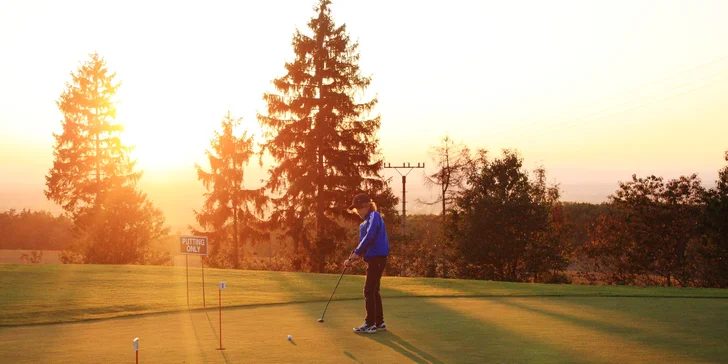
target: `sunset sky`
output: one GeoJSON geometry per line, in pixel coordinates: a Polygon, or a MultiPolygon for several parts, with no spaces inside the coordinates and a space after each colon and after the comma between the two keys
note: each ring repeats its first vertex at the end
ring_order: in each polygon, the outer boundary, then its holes
{"type": "MultiPolygon", "coordinates": [[[[617,182],[638,175],[655,174],[670,178],[697,172],[707,186],[714,185],[728,142],[728,1],[450,1],[446,2],[338,0],[331,7],[337,23],[345,23],[352,38],[360,41],[362,74],[374,76],[368,95],[379,95],[377,113],[381,114],[380,146],[387,162],[425,162],[432,166],[427,150],[447,133],[453,139],[498,153],[501,148],[519,149],[529,170],[543,164],[550,180],[561,184],[564,201],[600,202],[617,189],[617,182]]],[[[306,32],[306,23],[314,14],[315,0],[169,2],[155,1],[62,1],[2,0],[0,10],[0,211],[12,208],[60,210],[43,197],[44,177],[52,163],[52,133],[61,131],[61,115],[55,104],[70,76],[92,51],[99,51],[122,84],[118,96],[118,120],[127,128],[121,139],[136,147],[134,154],[145,173],[140,186],[161,207],[174,227],[191,223],[191,210],[201,206],[202,185],[195,180],[193,164],[203,161],[205,148],[227,110],[243,118],[243,126],[253,133],[260,132],[255,113],[263,110],[262,93],[272,91],[271,80],[284,74],[284,62],[292,59],[291,39],[296,27],[306,32]]],[[[422,185],[421,170],[410,173],[408,201],[431,196],[422,185]]],[[[256,187],[266,173],[254,163],[249,169],[249,184],[256,187]]],[[[395,171],[385,170],[397,195],[402,194],[400,180],[395,171]]],[[[413,204],[407,210],[425,211],[413,204]]]]}

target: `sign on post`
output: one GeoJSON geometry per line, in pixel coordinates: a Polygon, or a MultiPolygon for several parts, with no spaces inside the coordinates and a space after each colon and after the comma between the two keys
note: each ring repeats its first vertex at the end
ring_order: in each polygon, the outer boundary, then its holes
{"type": "Polygon", "coordinates": [[[226,282],[219,282],[219,289],[222,290],[226,288],[226,282]]]}
{"type": "Polygon", "coordinates": [[[186,276],[187,284],[187,304],[189,308],[189,296],[188,259],[187,255],[195,255],[200,256],[201,262],[203,282],[202,289],[203,287],[203,307],[206,307],[205,299],[204,280],[204,261],[202,261],[202,257],[208,255],[208,238],[205,236],[180,236],[180,254],[185,255],[186,276]]]}
{"type": "Polygon", "coordinates": [[[208,256],[208,238],[204,236],[180,236],[180,254],[187,255],[191,255],[208,256]]]}

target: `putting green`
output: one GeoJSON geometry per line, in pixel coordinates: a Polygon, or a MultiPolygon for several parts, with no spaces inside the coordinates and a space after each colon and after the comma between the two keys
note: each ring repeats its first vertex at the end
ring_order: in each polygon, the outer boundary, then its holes
{"type": "Polygon", "coordinates": [[[653,363],[722,362],[728,355],[728,299],[547,297],[507,298],[385,298],[385,314],[390,331],[373,334],[354,334],[350,329],[362,321],[363,301],[333,301],[324,324],[316,323],[322,308],[322,303],[288,304],[263,307],[223,309],[223,351],[216,350],[219,345],[218,311],[214,310],[158,314],[76,323],[0,328],[0,358],[9,363],[65,362],[133,362],[132,339],[140,337],[140,363],[366,363],[389,362],[446,363],[468,362],[547,363],[653,363]],[[294,338],[289,342],[285,336],[289,334],[294,338]]]}

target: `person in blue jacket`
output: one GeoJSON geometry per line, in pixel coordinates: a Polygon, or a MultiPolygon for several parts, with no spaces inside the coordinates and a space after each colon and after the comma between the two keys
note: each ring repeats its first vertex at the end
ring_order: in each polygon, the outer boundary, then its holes
{"type": "Polygon", "coordinates": [[[349,210],[356,213],[364,220],[359,227],[359,244],[344,263],[345,267],[362,256],[364,261],[368,263],[364,291],[366,314],[365,322],[360,326],[352,330],[358,333],[375,333],[379,331],[386,331],[383,312],[382,299],[380,293],[380,281],[386,265],[389,252],[389,243],[384,222],[377,209],[376,205],[367,194],[358,194],[354,198],[349,210]]]}

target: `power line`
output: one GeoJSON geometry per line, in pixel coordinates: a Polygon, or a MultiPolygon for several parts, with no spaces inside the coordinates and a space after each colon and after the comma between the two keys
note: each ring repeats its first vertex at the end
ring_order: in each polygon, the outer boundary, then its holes
{"type": "MultiPolygon", "coordinates": [[[[685,91],[670,95],[669,96],[643,103],[627,109],[618,111],[595,118],[591,120],[586,120],[585,122],[581,123],[572,124],[571,126],[581,125],[585,125],[597,120],[622,113],[631,111],[654,104],[666,101],[675,97],[678,97],[701,89],[716,82],[710,82],[694,88],[685,91]]],[[[566,129],[562,128],[560,129],[555,129],[550,131],[558,131],[566,129]]],[[[539,136],[547,133],[543,133],[536,135],[539,136]]]]}
{"type": "MultiPolygon", "coordinates": [[[[619,92],[606,98],[611,99],[619,95],[627,94],[637,90],[646,88],[666,81],[673,78],[677,75],[697,69],[704,68],[721,62],[728,61],[728,56],[723,56],[704,63],[681,70],[675,72],[670,75],[654,81],[619,92]]],[[[595,112],[590,113],[586,115],[552,125],[546,126],[535,132],[542,136],[544,131],[563,125],[578,125],[578,122],[610,111],[619,108],[635,103],[639,99],[633,99],[614,106],[607,107],[595,112]]],[[[714,76],[726,70],[722,69],[709,75],[690,81],[672,89],[673,90],[686,86],[709,77],[714,76]]],[[[511,133],[503,132],[490,138],[498,139],[506,136],[511,133]]],[[[528,132],[519,134],[519,138],[527,134],[531,134],[534,132],[528,132]]],[[[599,117],[594,120],[602,119],[604,117],[599,117]]],[[[631,108],[625,111],[636,109],[631,108]]],[[[653,102],[647,103],[652,104],[653,102]]]]}
{"type": "Polygon", "coordinates": [[[698,69],[705,68],[717,63],[728,61],[728,56],[722,56],[724,57],[719,57],[707,62],[692,66],[681,70],[675,71],[668,75],[660,79],[627,89],[618,93],[614,94],[607,98],[612,98],[620,94],[626,94],[645,88],[664,82],[671,79],[680,74],[686,73],[698,69]]]}
{"type": "MultiPolygon", "coordinates": [[[[545,126],[535,131],[530,131],[519,134],[518,139],[522,139],[522,137],[531,134],[542,135],[546,134],[545,132],[562,130],[565,128],[555,129],[555,127],[564,126],[575,126],[581,124],[587,124],[596,120],[602,119],[605,117],[633,110],[678,96],[695,91],[714,82],[710,82],[700,87],[698,87],[687,92],[681,92],[665,97],[643,103],[638,106],[615,112],[609,113],[600,117],[592,118],[629,105],[639,101],[638,99],[634,99],[587,114],[577,118],[551,125],[545,126]]],[[[725,71],[727,69],[722,69],[705,76],[701,77],[682,84],[673,88],[669,91],[677,90],[695,83],[717,75],[725,71]]],[[[656,84],[673,77],[675,75],[663,78],[661,81],[657,81],[630,89],[635,90],[656,84]]],[[[708,63],[709,64],[721,61],[728,60],[728,56],[720,58],[708,63]]],[[[490,138],[500,138],[509,134],[504,132],[490,138]]]]}
{"type": "MultiPolygon", "coordinates": [[[[521,133],[518,137],[519,140],[528,135],[539,136],[552,132],[564,130],[571,127],[582,125],[586,125],[595,121],[603,119],[607,117],[634,110],[657,103],[661,102],[696,91],[713,84],[717,81],[712,81],[686,91],[680,92],[656,99],[651,100],[637,104],[636,106],[621,110],[617,109],[635,103],[635,100],[628,101],[620,104],[615,107],[611,107],[577,118],[557,124],[544,127],[535,131],[521,133]],[[616,109],[617,111],[609,112],[616,109]]],[[[675,91],[690,85],[698,81],[703,80],[711,76],[715,76],[725,70],[721,70],[708,76],[683,84],[670,90],[675,91]]]]}

